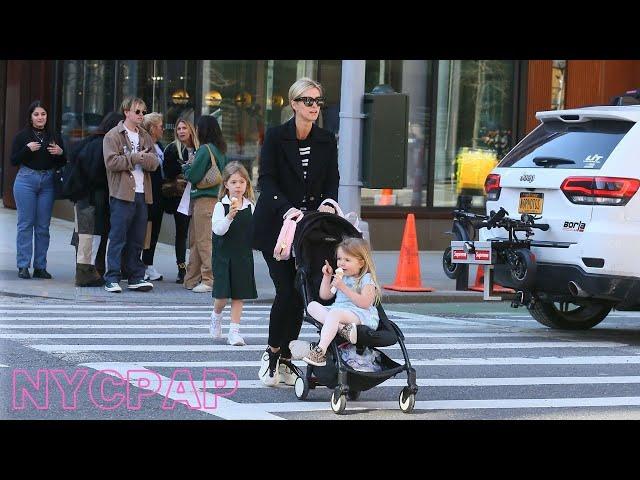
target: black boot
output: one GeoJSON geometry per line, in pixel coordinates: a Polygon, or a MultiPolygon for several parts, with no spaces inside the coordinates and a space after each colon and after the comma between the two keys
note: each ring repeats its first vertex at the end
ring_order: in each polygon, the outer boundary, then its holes
{"type": "Polygon", "coordinates": [[[52,276],[45,270],[47,269],[34,269],[33,276],[33,278],[50,279],[52,279],[52,276]]]}
{"type": "Polygon", "coordinates": [[[184,278],[186,274],[186,265],[185,263],[181,263],[179,264],[178,265],[178,275],[176,281],[176,283],[180,284],[184,283],[184,278]]]}
{"type": "Polygon", "coordinates": [[[18,270],[18,274],[19,278],[26,279],[30,279],[31,277],[30,273],[28,268],[19,268],[18,270]]]}

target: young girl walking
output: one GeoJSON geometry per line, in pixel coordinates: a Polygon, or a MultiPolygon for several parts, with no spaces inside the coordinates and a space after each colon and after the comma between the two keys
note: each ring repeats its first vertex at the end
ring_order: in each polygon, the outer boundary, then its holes
{"type": "Polygon", "coordinates": [[[323,325],[318,343],[307,344],[303,347],[303,353],[298,353],[305,342],[295,341],[289,343],[293,358],[301,358],[308,364],[319,366],[326,366],[326,352],[329,345],[337,334],[354,345],[357,341],[357,325],[363,324],[377,330],[379,320],[375,305],[380,302],[380,288],[375,271],[369,244],[366,240],[358,238],[346,238],[337,247],[337,269],[335,275],[332,268],[326,260],[322,269],[323,277],[318,294],[322,300],[328,300],[336,296],[335,302],[327,308],[316,301],[309,303],[307,309],[308,313],[323,325]]]}
{"type": "Polygon", "coordinates": [[[210,332],[216,339],[221,337],[223,310],[229,298],[231,298],[231,322],[228,334],[228,344],[236,346],[246,345],[239,333],[239,329],[244,299],[253,299],[257,298],[251,242],[252,238],[252,218],[255,198],[248,172],[241,163],[234,161],[226,165],[223,171],[219,196],[222,200],[215,205],[212,222],[213,240],[213,274],[215,279],[212,294],[215,300],[211,319],[210,332]]]}

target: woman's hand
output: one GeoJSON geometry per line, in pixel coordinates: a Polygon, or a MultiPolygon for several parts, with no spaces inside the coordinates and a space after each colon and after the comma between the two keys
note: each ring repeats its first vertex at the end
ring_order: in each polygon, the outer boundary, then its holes
{"type": "Polygon", "coordinates": [[[54,142],[53,142],[48,145],[47,149],[50,154],[55,155],[62,155],[63,151],[63,149],[58,145],[54,142]]]}
{"type": "Polygon", "coordinates": [[[322,271],[323,275],[328,277],[332,276],[333,272],[333,270],[327,260],[325,260],[325,264],[322,268],[322,271]]]}
{"type": "Polygon", "coordinates": [[[336,212],[336,210],[332,207],[328,205],[321,205],[318,209],[319,212],[323,212],[335,214],[336,212]]]}
{"type": "Polygon", "coordinates": [[[27,147],[33,152],[38,151],[41,147],[41,143],[36,141],[35,141],[27,143],[27,147]]]}

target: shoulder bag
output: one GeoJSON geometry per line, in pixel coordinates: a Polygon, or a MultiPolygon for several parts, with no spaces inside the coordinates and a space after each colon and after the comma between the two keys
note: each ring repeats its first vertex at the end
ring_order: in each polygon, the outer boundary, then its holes
{"type": "Polygon", "coordinates": [[[220,184],[222,180],[222,176],[220,171],[218,167],[214,156],[208,144],[205,144],[205,146],[208,150],[211,158],[212,165],[207,171],[201,181],[196,184],[196,188],[201,189],[205,189],[214,187],[220,184]]]}

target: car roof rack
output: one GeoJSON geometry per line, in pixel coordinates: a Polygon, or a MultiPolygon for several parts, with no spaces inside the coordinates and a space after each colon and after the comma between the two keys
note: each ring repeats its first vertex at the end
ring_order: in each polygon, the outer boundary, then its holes
{"type": "Polygon", "coordinates": [[[610,105],[618,106],[631,105],[640,105],[640,88],[637,89],[629,90],[618,96],[612,98],[610,105]]]}

